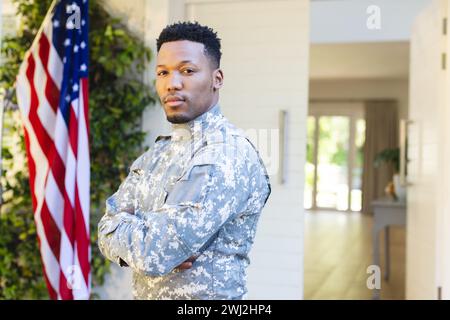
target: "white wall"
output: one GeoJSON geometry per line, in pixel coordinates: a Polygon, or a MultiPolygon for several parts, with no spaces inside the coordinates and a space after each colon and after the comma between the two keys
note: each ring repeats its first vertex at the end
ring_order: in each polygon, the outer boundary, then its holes
{"type": "Polygon", "coordinates": [[[408,78],[409,72],[409,41],[397,42],[390,41],[388,42],[342,43],[326,44],[315,44],[311,45],[310,54],[310,79],[316,80],[325,79],[394,79],[404,79],[408,78]]]}
{"type": "Polygon", "coordinates": [[[390,98],[397,99],[399,103],[399,118],[407,118],[409,105],[408,72],[408,47],[413,21],[430,0],[329,0],[325,1],[311,0],[311,41],[312,45],[310,71],[313,78],[310,82],[310,99],[381,99],[390,98]],[[377,30],[367,28],[367,20],[369,15],[366,11],[370,5],[378,6],[380,10],[381,28],[377,30]]]}
{"type": "Polygon", "coordinates": [[[116,17],[120,19],[133,33],[137,35],[142,39],[144,38],[145,30],[145,4],[146,0],[132,0],[128,1],[118,0],[100,0],[103,6],[112,14],[116,17]]]}
{"type": "Polygon", "coordinates": [[[356,80],[312,80],[310,83],[310,99],[388,99],[397,99],[399,104],[399,119],[408,118],[409,90],[408,85],[409,87],[408,79],[379,79],[375,80],[369,79],[365,80],[360,79],[356,80]]]}
{"type": "Polygon", "coordinates": [[[313,0],[311,3],[311,39],[312,43],[332,43],[386,41],[405,41],[409,40],[411,32],[411,27],[414,19],[417,15],[431,0],[331,0],[325,1],[313,0]],[[377,6],[380,10],[381,29],[369,29],[367,26],[367,20],[372,15],[367,13],[367,8],[373,5],[377,6]]]}
{"type": "Polygon", "coordinates": [[[0,45],[1,43],[1,39],[5,36],[13,36],[16,32],[17,24],[18,20],[17,18],[15,5],[13,4],[11,0],[1,0],[0,3],[0,45]]]}

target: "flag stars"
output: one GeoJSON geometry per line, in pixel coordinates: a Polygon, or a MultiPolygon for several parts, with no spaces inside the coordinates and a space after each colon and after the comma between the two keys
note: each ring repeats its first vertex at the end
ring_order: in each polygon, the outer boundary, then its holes
{"type": "Polygon", "coordinates": [[[84,26],[86,22],[85,21],[83,18],[81,21],[82,26],[84,26]]]}
{"type": "Polygon", "coordinates": [[[73,91],[76,92],[77,92],[79,88],[78,84],[74,84],[72,87],[73,91]]]}
{"type": "Polygon", "coordinates": [[[75,45],[73,49],[73,50],[75,53],[78,52],[79,47],[77,46],[79,45],[75,45]]]}
{"type": "Polygon", "coordinates": [[[53,22],[53,26],[54,28],[58,28],[60,25],[59,21],[58,20],[54,20],[53,22]]]}
{"type": "Polygon", "coordinates": [[[71,42],[69,38],[66,38],[64,42],[65,47],[66,46],[68,46],[72,43],[71,42]]]}
{"type": "Polygon", "coordinates": [[[66,95],[65,100],[67,101],[65,102],[70,102],[70,95],[66,95]]]}
{"type": "Polygon", "coordinates": [[[81,72],[82,71],[86,71],[87,69],[87,68],[86,64],[82,64],[80,67],[81,72]]]}
{"type": "Polygon", "coordinates": [[[81,49],[84,49],[86,46],[85,42],[83,40],[80,44],[81,49]]]}

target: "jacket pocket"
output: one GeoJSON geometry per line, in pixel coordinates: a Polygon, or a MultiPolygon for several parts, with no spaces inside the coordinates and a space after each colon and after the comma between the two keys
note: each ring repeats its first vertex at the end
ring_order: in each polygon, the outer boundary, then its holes
{"type": "Polygon", "coordinates": [[[169,205],[181,205],[185,203],[200,203],[207,191],[212,165],[208,164],[202,164],[193,166],[187,170],[185,174],[178,179],[174,185],[165,190],[166,194],[165,202],[169,205]]]}

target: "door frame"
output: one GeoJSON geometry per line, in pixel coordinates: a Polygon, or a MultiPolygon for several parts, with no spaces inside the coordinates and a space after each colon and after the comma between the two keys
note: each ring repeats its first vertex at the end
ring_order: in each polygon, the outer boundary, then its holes
{"type": "Polygon", "coordinates": [[[356,131],[356,121],[359,119],[364,119],[364,101],[339,99],[326,99],[328,100],[311,99],[309,102],[308,117],[312,116],[315,117],[314,146],[314,176],[312,202],[312,206],[307,210],[326,210],[335,211],[338,209],[318,207],[316,198],[317,194],[317,190],[318,168],[317,164],[318,160],[319,130],[319,118],[325,116],[343,116],[349,118],[349,141],[348,156],[347,160],[348,164],[347,177],[347,182],[349,187],[348,198],[348,206],[347,210],[338,210],[342,212],[356,212],[351,210],[351,192],[353,184],[353,177],[352,175],[356,157],[355,135],[356,131]]]}

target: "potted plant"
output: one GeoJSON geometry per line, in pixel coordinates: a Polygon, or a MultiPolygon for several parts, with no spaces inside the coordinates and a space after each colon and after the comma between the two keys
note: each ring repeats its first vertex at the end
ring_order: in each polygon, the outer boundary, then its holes
{"type": "Polygon", "coordinates": [[[383,164],[392,165],[394,172],[392,185],[394,190],[395,196],[398,200],[405,200],[406,196],[406,188],[401,185],[399,172],[400,170],[400,148],[387,148],[378,153],[375,157],[374,162],[375,167],[379,167],[383,164]]]}

